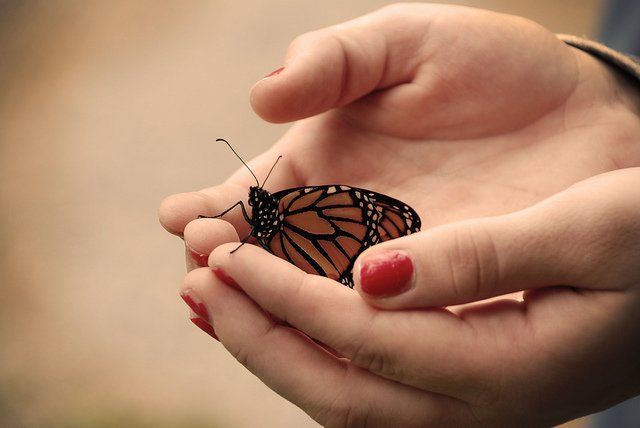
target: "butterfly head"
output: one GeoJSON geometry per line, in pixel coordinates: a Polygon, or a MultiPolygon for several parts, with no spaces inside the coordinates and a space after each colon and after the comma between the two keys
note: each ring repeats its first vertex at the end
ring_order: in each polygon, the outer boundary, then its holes
{"type": "Polygon", "coordinates": [[[279,214],[278,208],[279,200],[263,189],[264,185],[282,156],[278,157],[261,185],[256,176],[243,159],[238,155],[229,142],[224,139],[220,138],[215,141],[224,142],[245,166],[256,181],[256,186],[250,186],[248,202],[252,209],[252,216],[249,222],[251,226],[252,234],[258,238],[264,240],[273,236],[279,229],[283,216],[279,214]]]}
{"type": "Polygon", "coordinates": [[[250,186],[249,193],[248,204],[253,207],[258,207],[265,204],[266,202],[273,199],[270,193],[261,187],[255,186],[250,186]]]}

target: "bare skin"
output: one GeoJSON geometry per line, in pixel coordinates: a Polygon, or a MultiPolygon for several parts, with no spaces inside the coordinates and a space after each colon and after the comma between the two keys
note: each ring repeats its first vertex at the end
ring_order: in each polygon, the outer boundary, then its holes
{"type": "Polygon", "coordinates": [[[222,344],[270,387],[326,426],[469,426],[550,425],[593,412],[640,393],[640,311],[640,219],[640,91],[613,70],[588,55],[567,46],[546,30],[521,18],[467,8],[419,4],[394,5],[349,22],[301,36],[290,45],[282,73],[259,81],[251,91],[251,103],[260,117],[273,122],[298,121],[271,149],[249,163],[258,177],[264,177],[279,153],[284,156],[266,188],[272,191],[303,185],[341,183],[375,190],[403,200],[416,209],[424,220],[423,232],[374,247],[361,256],[355,269],[356,293],[326,278],[310,275],[250,244],[230,256],[229,252],[249,230],[238,209],[223,220],[193,220],[200,214],[215,215],[246,196],[254,178],[242,168],[222,185],[166,198],[160,209],[161,222],[168,231],[184,237],[186,244],[233,278],[244,292],[225,285],[207,268],[199,268],[190,256],[184,286],[204,300],[222,344]],[[408,251],[416,270],[410,290],[398,296],[378,300],[361,291],[357,271],[364,257],[393,248],[408,251]],[[526,293],[484,302],[480,300],[522,291],[526,293]],[[264,310],[289,323],[287,327],[265,315],[264,310]],[[328,353],[318,341],[346,358],[328,353]]]}

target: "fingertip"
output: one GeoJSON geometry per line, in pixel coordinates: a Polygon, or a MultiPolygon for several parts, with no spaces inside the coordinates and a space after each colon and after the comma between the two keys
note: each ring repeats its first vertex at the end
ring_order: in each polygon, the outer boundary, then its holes
{"type": "Polygon", "coordinates": [[[188,223],[184,230],[184,239],[187,252],[187,267],[190,270],[196,267],[207,267],[210,253],[219,245],[224,243],[238,240],[238,236],[233,226],[229,223],[223,220],[203,218],[194,220],[188,223]]]}
{"type": "Polygon", "coordinates": [[[380,306],[378,302],[387,301],[383,306],[388,306],[388,301],[406,292],[413,286],[415,273],[414,263],[409,252],[403,249],[380,248],[362,255],[356,262],[353,272],[355,288],[367,302],[373,302],[375,306],[380,306]]]}
{"type": "Polygon", "coordinates": [[[291,122],[316,115],[355,99],[371,90],[370,73],[360,74],[358,82],[365,80],[366,84],[358,85],[361,89],[354,88],[355,80],[346,78],[349,74],[348,53],[337,35],[328,30],[321,30],[301,35],[293,41],[289,47],[284,67],[277,73],[268,75],[256,83],[251,90],[250,101],[253,109],[264,120],[274,123],[291,122]]]}
{"type": "Polygon", "coordinates": [[[208,254],[218,246],[230,242],[234,242],[238,241],[238,235],[234,227],[229,222],[219,219],[201,218],[189,222],[184,229],[184,238],[187,245],[195,251],[208,254]]]}
{"type": "Polygon", "coordinates": [[[161,202],[158,209],[158,219],[163,228],[168,232],[175,235],[182,236],[183,232],[183,228],[180,227],[180,222],[176,219],[180,217],[180,207],[177,200],[176,195],[172,195],[164,198],[161,202]]]}
{"type": "Polygon", "coordinates": [[[206,214],[208,211],[208,205],[207,196],[198,192],[190,192],[171,195],[163,199],[160,204],[158,212],[158,216],[160,223],[168,232],[178,236],[183,236],[186,225],[193,220],[200,214],[206,214]]]}
{"type": "Polygon", "coordinates": [[[196,269],[192,270],[186,274],[180,287],[180,294],[185,293],[191,290],[195,290],[196,292],[200,292],[203,288],[209,285],[215,281],[214,276],[210,269],[201,267],[196,269]]]}
{"type": "Polygon", "coordinates": [[[284,69],[281,72],[275,75],[265,77],[254,84],[250,91],[250,103],[255,113],[264,120],[271,123],[283,123],[292,121],[298,119],[301,111],[300,107],[296,105],[299,103],[298,90],[294,89],[295,83],[291,79],[291,74],[288,69],[285,74],[284,69]]]}

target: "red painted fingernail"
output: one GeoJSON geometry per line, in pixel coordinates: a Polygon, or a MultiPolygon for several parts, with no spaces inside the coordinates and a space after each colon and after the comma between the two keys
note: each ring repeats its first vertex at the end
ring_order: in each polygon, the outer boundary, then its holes
{"type": "Polygon", "coordinates": [[[219,341],[219,339],[212,325],[207,322],[201,318],[197,317],[193,317],[189,319],[192,321],[191,322],[216,340],[219,341]]]}
{"type": "Polygon", "coordinates": [[[210,319],[207,309],[205,305],[199,297],[191,290],[185,290],[180,293],[180,296],[187,305],[189,306],[192,311],[206,322],[209,323],[210,319]]]}
{"type": "Polygon", "coordinates": [[[204,267],[208,266],[208,261],[209,255],[207,254],[202,254],[195,251],[188,246],[187,246],[189,253],[191,257],[200,267],[204,267]]]}
{"type": "Polygon", "coordinates": [[[360,276],[360,281],[361,289],[366,293],[376,297],[390,296],[399,294],[407,290],[410,286],[413,273],[413,265],[411,260],[406,252],[394,250],[395,251],[386,251],[366,257],[361,263],[360,276]]]}
{"type": "Polygon", "coordinates": [[[281,67],[273,71],[265,76],[263,77],[266,78],[271,77],[279,74],[283,71],[285,67],[281,67]]]}
{"type": "Polygon", "coordinates": [[[235,280],[228,275],[228,274],[218,267],[213,267],[215,268],[212,268],[213,273],[223,282],[229,286],[233,287],[240,290],[241,289],[240,287],[235,280]]]}

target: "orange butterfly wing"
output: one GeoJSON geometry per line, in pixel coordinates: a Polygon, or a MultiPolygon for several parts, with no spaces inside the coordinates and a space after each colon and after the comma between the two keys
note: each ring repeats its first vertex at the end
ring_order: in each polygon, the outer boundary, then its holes
{"type": "Polygon", "coordinates": [[[276,255],[294,264],[306,272],[325,276],[352,287],[353,283],[351,270],[358,255],[367,248],[380,242],[415,232],[420,229],[420,220],[418,214],[405,204],[388,196],[362,189],[339,185],[329,185],[296,188],[277,192],[272,195],[279,200],[278,210],[282,218],[281,230],[262,245],[276,255]]]}

